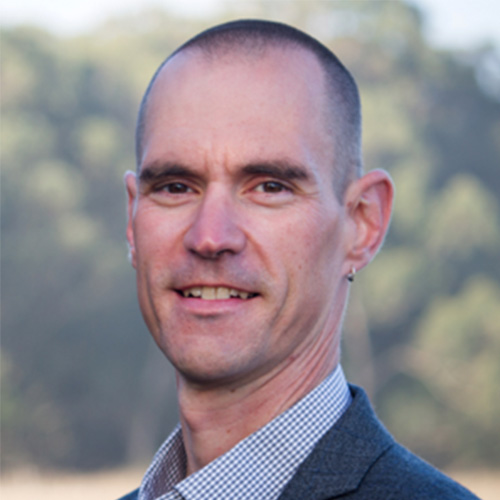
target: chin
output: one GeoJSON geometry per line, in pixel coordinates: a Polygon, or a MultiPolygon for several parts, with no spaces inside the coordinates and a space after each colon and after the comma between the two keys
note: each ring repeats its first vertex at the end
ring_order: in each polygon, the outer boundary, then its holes
{"type": "Polygon", "coordinates": [[[228,354],[222,356],[220,351],[216,352],[199,352],[195,354],[191,354],[188,359],[171,356],[167,356],[181,378],[192,385],[208,388],[221,385],[228,386],[248,377],[254,371],[253,367],[240,356],[228,354]]]}

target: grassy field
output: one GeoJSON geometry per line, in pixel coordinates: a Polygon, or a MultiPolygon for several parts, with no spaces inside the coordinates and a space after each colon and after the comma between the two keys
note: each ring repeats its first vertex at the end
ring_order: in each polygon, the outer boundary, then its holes
{"type": "Polygon", "coordinates": [[[57,473],[43,474],[32,471],[27,471],[3,474],[0,480],[0,500],[85,500],[91,498],[97,500],[115,500],[138,486],[144,473],[144,469],[126,469],[88,474],[61,474],[57,473]]]}
{"type": "MultiPolygon", "coordinates": [[[[114,500],[138,486],[144,469],[127,469],[100,473],[84,474],[42,474],[28,471],[6,474],[1,477],[0,484],[0,496],[2,500],[87,500],[91,498],[98,500],[114,500]]],[[[498,500],[500,496],[500,471],[453,471],[448,473],[471,490],[483,500],[498,500]]]]}

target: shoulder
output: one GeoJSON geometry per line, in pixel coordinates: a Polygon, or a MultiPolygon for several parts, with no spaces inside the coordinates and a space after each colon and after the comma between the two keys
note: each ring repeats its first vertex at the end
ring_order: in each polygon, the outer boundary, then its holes
{"type": "Polygon", "coordinates": [[[295,500],[305,498],[316,500],[341,497],[346,499],[371,500],[478,500],[473,494],[397,443],[377,418],[363,390],[351,385],[353,399],[351,405],[340,419],[317,444],[312,452],[301,465],[282,493],[280,500],[295,500]]]}
{"type": "Polygon", "coordinates": [[[399,444],[395,443],[375,462],[361,484],[359,489],[360,499],[365,498],[362,493],[366,491],[366,499],[373,498],[373,493],[378,492],[377,498],[391,499],[426,500],[436,499],[443,500],[478,500],[476,496],[456,482],[399,444]]]}
{"type": "Polygon", "coordinates": [[[137,489],[118,499],[119,500],[137,500],[138,496],[139,489],[137,489]]]}
{"type": "Polygon", "coordinates": [[[351,415],[346,414],[345,422],[339,422],[339,428],[346,428],[351,432],[355,430],[370,441],[378,443],[380,454],[372,454],[372,461],[364,477],[360,483],[355,497],[360,499],[373,500],[377,498],[399,500],[403,499],[412,500],[478,500],[472,493],[428,463],[395,441],[377,418],[362,389],[351,386],[351,390],[354,396],[351,415]]]}

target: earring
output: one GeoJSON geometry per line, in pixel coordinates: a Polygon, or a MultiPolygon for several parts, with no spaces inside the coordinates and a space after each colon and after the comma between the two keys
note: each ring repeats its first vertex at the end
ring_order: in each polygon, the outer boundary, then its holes
{"type": "Polygon", "coordinates": [[[132,249],[131,245],[127,242],[127,251],[128,249],[127,256],[128,260],[131,265],[132,263],[132,258],[133,260],[132,253],[132,249]]]}
{"type": "Polygon", "coordinates": [[[352,283],[354,280],[356,273],[356,268],[353,266],[352,266],[350,271],[347,275],[346,277],[348,281],[352,283]]]}

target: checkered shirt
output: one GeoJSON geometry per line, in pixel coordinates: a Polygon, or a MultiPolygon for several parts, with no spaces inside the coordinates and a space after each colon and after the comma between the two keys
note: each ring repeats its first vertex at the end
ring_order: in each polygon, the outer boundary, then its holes
{"type": "Polygon", "coordinates": [[[351,402],[351,396],[340,364],[323,382],[293,406],[278,416],[265,426],[241,441],[226,453],[196,472],[185,478],[187,464],[180,423],[174,430],[158,451],[144,477],[139,493],[138,500],[200,500],[215,499],[228,500],[232,499],[245,500],[265,499],[270,500],[277,499],[280,493],[321,438],[339,419],[351,402]]]}

